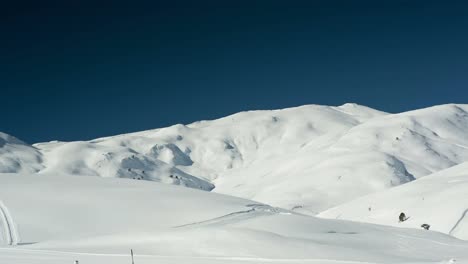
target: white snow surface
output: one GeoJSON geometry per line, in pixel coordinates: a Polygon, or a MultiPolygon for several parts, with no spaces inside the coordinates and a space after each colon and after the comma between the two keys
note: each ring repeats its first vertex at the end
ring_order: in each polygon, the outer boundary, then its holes
{"type": "Polygon", "coordinates": [[[468,242],[456,239],[442,233],[316,218],[246,200],[203,191],[157,183],[124,179],[104,179],[97,177],[81,177],[22,175],[0,174],[0,191],[2,199],[2,212],[8,211],[9,221],[0,220],[0,227],[10,235],[16,236],[14,245],[0,247],[0,263],[19,264],[48,264],[71,263],[77,259],[82,263],[130,263],[130,248],[135,251],[135,263],[141,264],[158,263],[385,263],[450,263],[451,259],[463,264],[468,260],[468,242]]]}
{"type": "Polygon", "coordinates": [[[394,226],[405,227],[420,228],[422,224],[430,224],[430,229],[452,235],[468,241],[468,161],[459,165],[443,170],[407,184],[400,186],[381,192],[371,194],[340,205],[319,214],[320,217],[328,218],[345,219],[354,221],[374,223],[394,226]],[[410,219],[400,223],[398,217],[402,211],[410,219]]]}
{"type": "Polygon", "coordinates": [[[0,246],[0,264],[41,263],[70,263],[74,258],[86,261],[81,263],[128,263],[128,248],[134,248],[141,263],[406,263],[468,263],[467,243],[455,238],[468,239],[468,109],[468,105],[453,104],[436,106],[392,115],[355,104],[346,104],[338,107],[311,105],[279,110],[242,112],[224,118],[85,141],[67,142],[55,141],[30,145],[4,133],[0,133],[0,246]],[[411,218],[401,223],[397,222],[401,211],[411,218]],[[430,231],[422,230],[420,226],[425,223],[431,225],[430,231]]]}

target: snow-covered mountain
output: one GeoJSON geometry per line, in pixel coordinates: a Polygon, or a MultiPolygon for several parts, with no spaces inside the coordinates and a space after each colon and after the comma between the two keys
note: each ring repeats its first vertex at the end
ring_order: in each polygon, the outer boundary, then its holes
{"type": "Polygon", "coordinates": [[[42,159],[41,154],[38,150],[31,146],[14,137],[4,133],[0,132],[0,173],[32,173],[37,172],[43,168],[42,163],[42,159]]]}
{"type": "Polygon", "coordinates": [[[354,104],[346,104],[338,107],[311,105],[280,110],[243,112],[213,121],[204,121],[158,129],[97,139],[84,142],[56,142],[42,143],[27,146],[20,142],[12,148],[12,143],[0,147],[0,159],[9,161],[13,155],[19,165],[0,168],[3,172],[14,172],[22,168],[42,174],[79,175],[128,178],[157,181],[224,193],[310,214],[315,214],[355,198],[399,185],[452,166],[468,161],[468,105],[444,105],[397,114],[389,114],[354,104]]]}
{"type": "Polygon", "coordinates": [[[140,251],[138,263],[243,263],[247,262],[308,263],[452,263],[451,258],[468,261],[468,244],[448,235],[468,240],[467,203],[468,199],[468,105],[443,105],[396,114],[386,113],[355,104],[346,104],[338,107],[311,105],[279,110],[242,112],[224,118],[78,142],[51,142],[29,145],[7,134],[0,133],[0,246],[0,263],[64,263],[73,259],[85,259],[87,263],[128,263],[126,250],[131,247],[140,251]],[[406,222],[398,223],[399,212],[404,212],[410,217],[406,222]],[[424,223],[432,225],[429,232],[419,228],[424,223]]]}

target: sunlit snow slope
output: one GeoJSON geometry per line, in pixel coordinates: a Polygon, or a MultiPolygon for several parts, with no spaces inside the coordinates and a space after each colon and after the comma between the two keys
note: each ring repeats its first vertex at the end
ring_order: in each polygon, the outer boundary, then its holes
{"type": "Polygon", "coordinates": [[[368,195],[328,210],[320,214],[321,217],[343,219],[389,225],[401,227],[412,227],[419,228],[423,224],[429,224],[432,230],[436,230],[442,232],[464,239],[468,239],[468,162],[446,169],[410,183],[381,192],[368,195]],[[410,219],[401,223],[398,220],[398,215],[403,211],[410,219]]]}
{"type": "Polygon", "coordinates": [[[228,194],[310,214],[315,214],[364,195],[388,189],[449,167],[468,161],[468,105],[444,105],[397,114],[389,114],[354,104],[346,104],[338,107],[310,105],[280,110],[243,112],[213,121],[202,121],[187,125],[175,125],[170,127],[80,142],[55,142],[35,144],[43,160],[34,166],[44,175],[84,175],[149,180],[191,187],[228,194]]]}
{"type": "Polygon", "coordinates": [[[96,177],[74,177],[0,174],[1,213],[7,218],[0,217],[0,228],[7,236],[0,250],[0,263],[17,264],[46,264],[73,263],[74,259],[86,264],[111,263],[130,263],[129,252],[130,247],[136,252],[136,264],[162,263],[359,263],[449,263],[454,258],[460,263],[468,260],[468,242],[455,239],[441,233],[324,219],[301,215],[255,202],[227,196],[164,184],[123,179],[103,179],[96,177]],[[6,242],[13,245],[5,247],[6,242]]]}

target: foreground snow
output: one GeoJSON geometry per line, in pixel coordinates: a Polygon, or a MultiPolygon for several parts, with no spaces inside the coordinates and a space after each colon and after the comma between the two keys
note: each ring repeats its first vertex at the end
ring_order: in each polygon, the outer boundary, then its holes
{"type": "Polygon", "coordinates": [[[242,199],[211,193],[156,183],[119,179],[104,179],[95,177],[35,176],[5,174],[0,176],[0,192],[2,196],[4,210],[8,210],[10,217],[8,224],[0,220],[0,227],[10,233],[15,233],[17,245],[0,247],[0,263],[23,264],[38,264],[71,263],[75,260],[85,263],[129,263],[129,248],[135,249],[137,263],[320,263],[446,263],[453,258],[459,262],[468,261],[468,243],[437,232],[389,227],[336,220],[328,220],[307,216],[242,199]]]}

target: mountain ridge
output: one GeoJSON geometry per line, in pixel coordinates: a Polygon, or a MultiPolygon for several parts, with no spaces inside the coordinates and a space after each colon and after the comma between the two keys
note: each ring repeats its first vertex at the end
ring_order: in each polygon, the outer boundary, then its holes
{"type": "Polygon", "coordinates": [[[394,114],[385,113],[365,106],[349,103],[339,106],[307,105],[276,110],[245,111],[214,120],[197,121],[186,125],[178,124],[167,127],[83,141],[38,143],[22,148],[27,154],[17,154],[4,146],[15,145],[13,141],[0,148],[0,161],[18,161],[21,166],[10,165],[6,172],[24,172],[23,167],[29,172],[46,175],[55,174],[128,178],[138,180],[148,180],[218,192],[261,202],[308,214],[316,214],[350,200],[397,186],[450,167],[468,161],[468,139],[464,136],[468,128],[468,105],[450,104],[436,106],[394,114]],[[31,157],[36,157],[36,162],[31,162],[31,157]]]}

